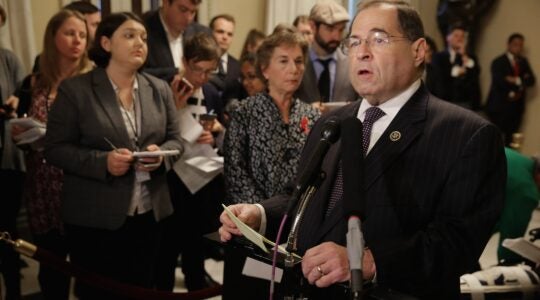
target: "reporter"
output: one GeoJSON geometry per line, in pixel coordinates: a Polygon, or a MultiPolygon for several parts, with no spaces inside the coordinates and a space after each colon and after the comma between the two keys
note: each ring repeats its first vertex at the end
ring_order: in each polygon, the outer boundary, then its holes
{"type": "MultiPolygon", "coordinates": [[[[153,281],[153,269],[160,241],[160,221],[173,212],[166,180],[166,173],[174,162],[161,156],[138,159],[133,158],[133,151],[182,150],[172,94],[166,82],[139,71],[147,57],[146,30],[141,20],[130,12],[110,14],[98,26],[94,44],[90,51],[90,57],[98,67],[89,73],[64,81],[59,88],[57,98],[50,111],[45,140],[45,157],[49,163],[64,170],[64,184],[62,192],[62,215],[71,252],[71,262],[93,272],[126,283],[149,288],[153,281]]],[[[120,299],[116,296],[82,285],[79,294],[81,299],[120,299]]]]}

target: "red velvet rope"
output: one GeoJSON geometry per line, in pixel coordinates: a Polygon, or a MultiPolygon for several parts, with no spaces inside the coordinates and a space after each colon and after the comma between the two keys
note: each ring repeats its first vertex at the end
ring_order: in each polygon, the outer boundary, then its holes
{"type": "Polygon", "coordinates": [[[218,296],[222,294],[222,285],[186,293],[175,293],[148,289],[130,285],[113,280],[109,278],[103,277],[83,269],[64,260],[59,258],[45,249],[38,249],[32,258],[69,276],[75,277],[86,284],[94,287],[114,294],[120,296],[135,300],[159,299],[166,300],[170,299],[181,300],[191,300],[206,299],[212,297],[218,296]]]}

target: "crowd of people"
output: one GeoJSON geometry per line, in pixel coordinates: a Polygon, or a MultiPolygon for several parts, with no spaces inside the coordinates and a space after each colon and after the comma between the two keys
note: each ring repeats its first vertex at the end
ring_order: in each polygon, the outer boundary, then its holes
{"type": "MultiPolygon", "coordinates": [[[[353,15],[335,1],[318,1],[307,15],[298,16],[292,24],[281,24],[268,36],[254,28],[248,33],[239,59],[229,52],[235,35],[236,18],[228,14],[215,15],[206,27],[194,20],[202,0],[163,0],[161,7],[140,17],[130,12],[113,13],[102,18],[98,8],[86,1],[74,1],[50,18],[44,34],[42,53],[37,57],[32,73],[25,77],[16,54],[0,48],[0,138],[0,179],[10,187],[0,203],[0,231],[16,232],[16,218],[22,202],[26,207],[34,244],[95,274],[136,286],[172,292],[179,258],[188,291],[200,290],[217,284],[204,270],[204,260],[209,254],[203,235],[217,230],[225,243],[241,232],[220,207],[223,202],[246,224],[270,238],[275,237],[298,175],[306,168],[329,119],[347,124],[351,118],[364,124],[357,137],[362,141],[362,154],[365,168],[361,182],[351,182],[352,163],[346,154],[350,136],[343,135],[330,149],[320,166],[325,175],[300,224],[299,254],[303,256],[301,271],[310,299],[340,299],[335,284],[350,280],[346,241],[348,188],[358,184],[364,192],[360,214],[366,246],[362,261],[363,279],[375,285],[377,290],[428,299],[457,299],[460,275],[477,269],[477,261],[503,210],[506,164],[504,146],[519,129],[523,118],[527,88],[535,84],[535,75],[523,54],[524,36],[516,32],[509,37],[506,52],[492,62],[492,82],[486,106],[488,121],[474,112],[482,109],[479,82],[480,63],[467,47],[467,28],[452,26],[448,31],[445,50],[438,52],[434,41],[426,37],[420,15],[406,2],[386,0],[364,1],[353,15]],[[46,133],[33,142],[23,142],[29,128],[11,124],[11,120],[28,116],[46,125],[46,133]],[[207,171],[195,162],[201,158],[215,162],[223,159],[223,169],[207,171]]],[[[0,243],[0,266],[6,285],[6,299],[20,299],[19,258],[13,250],[0,243]]],[[[40,266],[39,279],[43,299],[68,299],[70,278],[46,266],[40,266]]],[[[79,299],[120,299],[116,294],[77,282],[75,291],[79,299]]],[[[265,281],[258,279],[241,294],[258,299],[266,297],[265,281]]],[[[0,6],[1,25],[7,16],[0,6]]]]}

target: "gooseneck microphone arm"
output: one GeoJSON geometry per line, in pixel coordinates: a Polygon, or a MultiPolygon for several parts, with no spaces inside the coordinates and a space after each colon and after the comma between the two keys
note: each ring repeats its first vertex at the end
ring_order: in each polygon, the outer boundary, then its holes
{"type": "Polygon", "coordinates": [[[287,211],[287,215],[291,214],[299,200],[301,201],[298,207],[287,241],[287,250],[289,253],[285,261],[286,266],[292,266],[294,263],[293,253],[297,252],[298,229],[306,209],[310,200],[317,190],[324,177],[320,171],[323,160],[331,145],[338,140],[340,133],[340,124],[337,118],[331,118],[324,122],[320,139],[311,155],[309,160],[299,177],[288,205],[287,211]]]}

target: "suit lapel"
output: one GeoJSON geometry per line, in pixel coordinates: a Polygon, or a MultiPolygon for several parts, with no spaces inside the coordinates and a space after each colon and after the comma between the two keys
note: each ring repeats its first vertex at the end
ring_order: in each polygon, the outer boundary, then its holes
{"type": "Polygon", "coordinates": [[[139,90],[138,93],[139,97],[140,109],[138,112],[140,116],[140,135],[141,147],[146,145],[146,139],[147,141],[149,129],[153,127],[156,122],[156,117],[158,116],[158,112],[154,110],[156,106],[152,105],[152,102],[156,99],[153,95],[154,91],[150,83],[147,78],[139,73],[137,73],[137,77],[139,90]]]}
{"type": "Polygon", "coordinates": [[[118,147],[132,148],[132,144],[129,138],[123,119],[122,113],[120,109],[116,94],[104,68],[96,68],[92,77],[95,97],[97,102],[100,103],[104,111],[116,132],[116,138],[106,137],[113,140],[120,141],[120,143],[114,143],[118,147]]]}
{"type": "Polygon", "coordinates": [[[365,190],[369,189],[370,187],[400,155],[417,137],[422,132],[424,123],[422,122],[426,116],[427,103],[429,95],[423,84],[406,104],[402,108],[371,150],[365,159],[365,190]]]}

